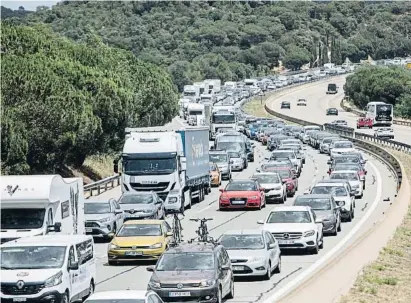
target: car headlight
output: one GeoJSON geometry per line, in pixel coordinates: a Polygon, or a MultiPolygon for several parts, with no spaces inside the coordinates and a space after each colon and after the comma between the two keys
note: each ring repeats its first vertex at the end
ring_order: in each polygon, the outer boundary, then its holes
{"type": "Polygon", "coordinates": [[[155,243],[157,244],[150,245],[149,248],[152,249],[157,249],[162,247],[162,243],[155,243]]]}
{"type": "Polygon", "coordinates": [[[62,271],[59,271],[59,272],[46,280],[44,284],[46,288],[47,287],[52,287],[58,285],[62,283],[62,271]]]}
{"type": "Polygon", "coordinates": [[[214,280],[206,280],[208,281],[204,281],[200,282],[200,287],[210,287],[215,285],[216,281],[214,280]]]}
{"type": "Polygon", "coordinates": [[[153,288],[157,289],[161,288],[160,282],[159,281],[151,280],[150,279],[149,283],[148,283],[151,288],[153,288]]]}
{"type": "Polygon", "coordinates": [[[249,258],[249,262],[253,262],[264,261],[265,258],[260,256],[261,257],[254,257],[250,259],[249,258]]]}
{"type": "Polygon", "coordinates": [[[99,219],[99,222],[103,223],[108,222],[109,222],[111,218],[110,217],[106,217],[106,218],[99,219]]]}
{"type": "Polygon", "coordinates": [[[303,236],[305,237],[309,237],[314,235],[315,233],[315,231],[313,230],[308,230],[310,231],[305,232],[303,236]]]}
{"type": "Polygon", "coordinates": [[[178,200],[178,198],[176,197],[169,197],[168,200],[169,203],[176,203],[178,200]]]}
{"type": "Polygon", "coordinates": [[[112,243],[109,243],[108,248],[110,250],[114,250],[119,248],[120,247],[112,243]]]}

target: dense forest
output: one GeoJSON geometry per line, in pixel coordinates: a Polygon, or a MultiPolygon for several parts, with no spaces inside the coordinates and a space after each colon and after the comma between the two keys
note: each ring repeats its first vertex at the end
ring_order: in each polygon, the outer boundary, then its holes
{"type": "Polygon", "coordinates": [[[80,167],[88,155],[120,150],[120,145],[124,139],[125,126],[135,126],[160,125],[171,120],[176,114],[178,96],[170,76],[166,71],[154,65],[140,61],[130,52],[106,46],[98,37],[91,33],[83,35],[82,43],[75,43],[54,33],[46,25],[38,25],[30,27],[12,25],[2,22],[1,49],[1,103],[2,107],[1,126],[1,161],[3,174],[15,174],[45,172],[57,172],[64,166],[80,167]]]}
{"type": "Polygon", "coordinates": [[[348,76],[344,88],[346,94],[354,103],[358,108],[363,109],[365,108],[367,103],[373,101],[383,101],[394,105],[395,115],[406,118],[411,118],[411,73],[410,71],[400,67],[385,67],[371,66],[369,67],[362,67],[352,75],[348,76]]]}
{"type": "Polygon", "coordinates": [[[242,79],[254,74],[267,74],[271,68],[278,65],[280,59],[287,68],[297,69],[304,64],[322,64],[330,59],[336,63],[341,63],[347,58],[354,62],[364,59],[369,55],[374,59],[391,58],[411,53],[411,2],[378,2],[358,1],[306,2],[296,1],[270,2],[248,1],[152,1],[63,1],[51,9],[39,8],[36,13],[27,16],[26,22],[43,22],[51,25],[55,31],[80,42],[92,31],[102,37],[104,43],[131,51],[139,58],[168,68],[180,90],[185,84],[206,78],[219,78],[224,81],[242,79]]]}

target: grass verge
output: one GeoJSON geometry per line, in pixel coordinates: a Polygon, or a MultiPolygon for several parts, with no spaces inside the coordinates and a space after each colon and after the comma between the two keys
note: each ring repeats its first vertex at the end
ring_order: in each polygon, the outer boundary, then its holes
{"type": "Polygon", "coordinates": [[[86,158],[85,163],[79,168],[67,167],[59,173],[65,177],[82,177],[85,184],[88,184],[105,178],[114,175],[113,168],[113,161],[116,157],[113,155],[94,155],[86,158]]]}
{"type": "MultiPolygon", "coordinates": [[[[411,196],[410,198],[409,205],[409,210],[402,223],[397,229],[393,237],[386,246],[380,253],[378,259],[365,267],[362,273],[357,279],[354,285],[347,295],[341,298],[340,303],[384,303],[388,302],[407,303],[411,303],[411,205],[411,196]]],[[[392,151],[403,164],[408,178],[411,179],[411,156],[396,151],[392,151]]]]}

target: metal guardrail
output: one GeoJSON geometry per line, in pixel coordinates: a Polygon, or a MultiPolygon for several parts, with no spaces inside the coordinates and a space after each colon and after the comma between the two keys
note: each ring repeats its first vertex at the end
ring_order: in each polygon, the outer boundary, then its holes
{"type": "MultiPolygon", "coordinates": [[[[354,109],[345,105],[344,102],[345,99],[342,99],[339,106],[347,112],[351,112],[360,117],[365,117],[365,112],[357,109],[354,109]]],[[[411,127],[411,121],[407,120],[405,120],[393,119],[393,124],[407,126],[411,127]]]]}
{"type": "Polygon", "coordinates": [[[368,151],[371,153],[376,155],[390,167],[397,177],[397,193],[400,189],[402,184],[402,176],[403,174],[401,166],[395,157],[381,146],[376,145],[375,143],[381,144],[382,140],[384,145],[390,143],[393,148],[402,151],[411,152],[411,146],[403,143],[387,140],[377,139],[372,136],[363,134],[355,133],[354,128],[337,126],[326,124],[322,125],[299,119],[276,112],[265,105],[265,110],[272,115],[291,122],[302,125],[315,125],[322,126],[324,130],[337,134],[353,142],[359,147],[368,151]],[[366,141],[371,141],[371,137],[379,141],[368,142],[366,141]],[[365,139],[366,135],[369,140],[365,139]]]}
{"type": "Polygon", "coordinates": [[[89,198],[93,196],[101,194],[101,193],[111,189],[120,185],[120,175],[114,175],[98,181],[88,184],[84,186],[84,194],[86,198],[89,198]]]}

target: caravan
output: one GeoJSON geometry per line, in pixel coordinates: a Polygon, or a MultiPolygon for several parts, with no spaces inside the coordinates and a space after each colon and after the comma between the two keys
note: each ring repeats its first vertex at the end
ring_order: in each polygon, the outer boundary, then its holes
{"type": "Polygon", "coordinates": [[[84,217],[84,197],[83,180],[80,178],[63,178],[58,175],[22,175],[20,176],[2,176],[1,207],[1,243],[20,238],[47,234],[51,233],[60,234],[85,234],[84,217]]]}

